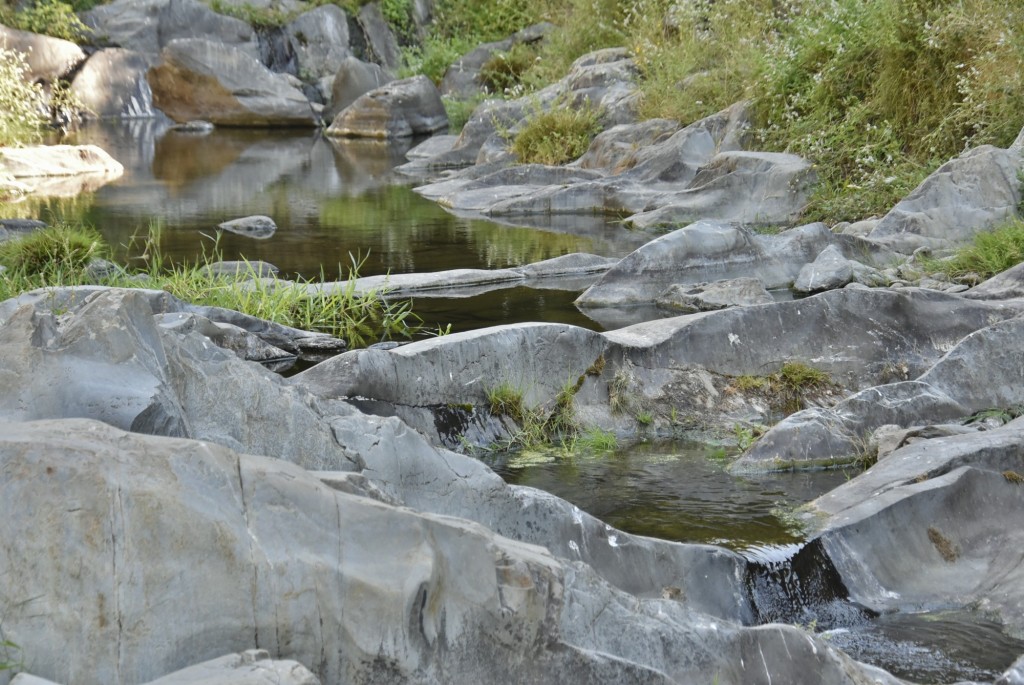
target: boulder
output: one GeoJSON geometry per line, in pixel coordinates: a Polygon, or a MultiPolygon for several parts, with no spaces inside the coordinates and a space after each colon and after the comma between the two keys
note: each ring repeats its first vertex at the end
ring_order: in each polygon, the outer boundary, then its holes
{"type": "Polygon", "coordinates": [[[344,10],[333,4],[325,4],[303,13],[287,24],[283,29],[287,41],[296,60],[297,73],[304,81],[315,83],[325,77],[333,77],[342,67],[346,60],[350,58],[348,18],[344,10]]]}
{"type": "Polygon", "coordinates": [[[149,685],[320,685],[320,680],[304,666],[294,661],[271,660],[266,650],[247,650],[238,654],[228,655],[180,670],[152,681],[149,685]]]}
{"type": "Polygon", "coordinates": [[[692,285],[672,284],[655,302],[660,307],[683,313],[717,310],[733,306],[748,306],[773,303],[774,299],[766,289],[761,281],[755,278],[738,278],[715,281],[711,283],[700,283],[692,285]]]}
{"type": "Polygon", "coordinates": [[[50,146],[33,146],[18,148],[0,148],[0,165],[12,178],[19,180],[22,191],[42,196],[73,196],[83,192],[94,190],[123,175],[123,166],[100,148],[92,145],[78,146],[54,145],[50,146]]]}
{"type": "Polygon", "coordinates": [[[661,144],[679,130],[678,122],[662,119],[652,119],[632,124],[624,124],[612,127],[598,134],[591,143],[587,151],[576,163],[581,167],[587,169],[601,169],[613,173],[626,171],[638,163],[637,153],[639,149],[661,144]]]}
{"type": "Polygon", "coordinates": [[[389,71],[396,72],[402,65],[402,58],[398,41],[382,13],[379,2],[374,1],[363,5],[357,15],[357,21],[365,37],[367,53],[373,61],[389,71]]]}
{"type": "Polygon", "coordinates": [[[914,380],[870,387],[854,394],[830,408],[814,408],[798,412],[782,420],[757,441],[749,451],[730,465],[734,471],[751,471],[839,465],[856,460],[865,454],[869,436],[881,426],[892,425],[903,427],[919,426],[966,418],[976,412],[996,407],[1011,407],[1024,404],[1024,360],[1014,340],[1024,332],[1024,319],[1011,318],[967,334],[941,358],[914,380]]]}
{"type": "Polygon", "coordinates": [[[909,195],[897,204],[868,234],[871,239],[908,254],[923,246],[948,248],[969,242],[977,232],[993,228],[1017,215],[1017,208],[1022,196],[1018,175],[1024,164],[1021,150],[982,146],[967,151],[946,163],[928,177],[909,195]]]}
{"type": "Polygon", "coordinates": [[[355,57],[350,56],[342,60],[333,78],[328,105],[324,112],[325,120],[333,121],[338,114],[354,102],[361,96],[394,80],[390,74],[377,64],[362,61],[355,57]]]}
{"type": "Polygon", "coordinates": [[[101,119],[114,118],[123,119],[146,118],[155,116],[151,90],[145,74],[155,61],[151,55],[119,48],[108,48],[92,54],[75,76],[71,84],[71,91],[83,105],[83,117],[101,119]]]}
{"type": "Polygon", "coordinates": [[[836,245],[829,245],[817,256],[813,262],[804,266],[800,271],[793,285],[795,291],[805,293],[813,293],[843,287],[854,280],[854,270],[851,263],[836,245]]]}
{"type": "Polygon", "coordinates": [[[258,37],[250,25],[238,19],[218,14],[198,0],[117,0],[112,3],[97,6],[83,13],[82,20],[100,36],[110,41],[113,45],[155,56],[173,41],[179,39],[204,39],[221,46],[235,48],[256,60],[260,54],[258,37]]]}
{"type": "Polygon", "coordinates": [[[332,136],[345,136],[379,138],[400,138],[432,133],[446,127],[448,123],[447,115],[436,87],[427,77],[421,75],[412,78],[395,81],[362,95],[336,116],[326,133],[332,136]]]}
{"type": "Polygon", "coordinates": [[[244,217],[220,223],[216,228],[239,235],[256,239],[267,239],[273,236],[278,227],[271,217],[260,215],[253,215],[255,216],[244,217]]]}
{"type": "Polygon", "coordinates": [[[24,76],[29,81],[50,83],[71,73],[87,58],[81,47],[70,41],[11,28],[0,25],[0,47],[23,53],[28,69],[24,76]]]}
{"type": "Polygon", "coordinates": [[[160,63],[148,71],[148,80],[152,89],[154,104],[174,120],[180,122],[201,119],[223,126],[315,126],[318,120],[305,96],[293,86],[287,76],[270,72],[255,58],[236,48],[201,39],[178,39],[170,42],[161,54],[160,63]]]}
{"type": "Polygon", "coordinates": [[[986,300],[1000,300],[1024,297],[1024,262],[1002,272],[964,292],[963,297],[971,299],[986,300]]]}
{"type": "Polygon", "coordinates": [[[1019,473],[1024,430],[1012,424],[1000,429],[932,439],[905,446],[854,479],[808,504],[802,517],[826,550],[854,601],[878,613],[925,611],[940,606],[946,609],[979,609],[1013,635],[1024,630],[1024,568],[1015,559],[1024,543],[1017,521],[1024,511],[1024,488],[1005,474],[1019,473]]]}

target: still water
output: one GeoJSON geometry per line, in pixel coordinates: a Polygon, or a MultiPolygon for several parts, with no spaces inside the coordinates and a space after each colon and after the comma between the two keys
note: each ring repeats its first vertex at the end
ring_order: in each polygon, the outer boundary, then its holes
{"type": "MultiPolygon", "coordinates": [[[[404,162],[410,144],[373,141],[332,141],[310,132],[217,130],[207,135],[181,134],[149,121],[122,125],[87,127],[71,142],[99,144],[125,166],[125,176],[95,192],[66,201],[50,201],[6,209],[7,214],[86,222],[99,229],[121,263],[136,264],[141,248],[136,238],[159,226],[163,255],[174,263],[194,261],[217,246],[225,259],[265,260],[278,266],[286,276],[315,279],[344,277],[353,258],[362,262],[361,275],[426,272],[457,268],[506,268],[577,252],[622,257],[653,237],[592,217],[560,218],[558,224],[526,229],[453,216],[396,181],[392,168],[404,162]],[[219,222],[255,214],[270,215],[279,226],[273,237],[261,240],[215,231],[219,222]]],[[[804,542],[787,515],[793,508],[833,488],[855,474],[837,471],[736,478],[701,446],[639,445],[615,453],[505,456],[492,465],[510,482],[548,490],[622,530],[671,540],[718,544],[739,551],[754,562],[779,558],[804,542]]],[[[884,617],[831,629],[830,639],[856,657],[917,681],[991,680],[1024,650],[1024,643],[1005,637],[997,626],[969,614],[884,617]]],[[[429,327],[451,323],[453,332],[521,321],[563,322],[596,329],[603,327],[574,308],[577,291],[517,287],[464,298],[418,298],[414,308],[429,327]]]]}

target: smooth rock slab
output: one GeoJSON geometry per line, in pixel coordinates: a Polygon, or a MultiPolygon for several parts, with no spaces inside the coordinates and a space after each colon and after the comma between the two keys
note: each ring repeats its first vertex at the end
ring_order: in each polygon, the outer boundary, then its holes
{"type": "Polygon", "coordinates": [[[448,126],[448,118],[437,88],[429,78],[421,75],[412,78],[395,81],[362,95],[337,115],[326,131],[327,135],[378,138],[401,138],[421,134],[429,134],[448,126]]]}
{"type": "Polygon", "coordinates": [[[748,306],[774,303],[774,299],[758,278],[738,278],[686,286],[678,284],[671,286],[657,299],[656,304],[660,307],[677,311],[681,313],[693,313],[701,311],[711,311],[734,306],[748,306]]]}

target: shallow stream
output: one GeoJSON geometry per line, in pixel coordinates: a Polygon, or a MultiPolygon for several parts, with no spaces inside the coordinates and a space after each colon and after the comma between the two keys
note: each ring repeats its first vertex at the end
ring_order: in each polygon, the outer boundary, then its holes
{"type": "MultiPolygon", "coordinates": [[[[562,221],[545,229],[515,227],[455,217],[394,182],[392,172],[410,145],[363,141],[329,141],[313,133],[219,130],[205,136],[163,131],[150,121],[121,126],[86,128],[74,142],[99,144],[126,167],[122,179],[70,201],[48,203],[42,209],[57,218],[86,221],[99,229],[122,263],[136,263],[141,247],[132,238],[159,226],[163,255],[172,262],[195,261],[213,249],[217,223],[258,213],[272,216],[279,230],[263,241],[224,232],[216,244],[225,259],[269,260],[289,276],[334,279],[346,273],[352,255],[362,262],[361,275],[518,266],[578,251],[621,257],[653,237],[591,218],[562,221]]],[[[782,577],[794,574],[789,560],[805,543],[787,515],[795,507],[835,487],[856,474],[836,471],[739,478],[726,473],[723,461],[701,446],[639,445],[615,453],[506,456],[492,465],[510,482],[548,490],[624,531],[672,540],[718,544],[744,554],[751,562],[753,588],[767,601],[782,577]]],[[[1024,642],[1009,638],[985,619],[963,613],[869,617],[854,608],[823,618],[810,600],[806,607],[796,602],[774,617],[821,631],[851,655],[915,681],[991,680],[1024,650],[1024,642]]],[[[572,305],[579,292],[518,287],[465,298],[417,298],[414,308],[429,327],[451,323],[453,332],[522,321],[564,322],[595,329],[603,328],[572,305]]],[[[23,215],[41,211],[26,204],[23,215]]]]}

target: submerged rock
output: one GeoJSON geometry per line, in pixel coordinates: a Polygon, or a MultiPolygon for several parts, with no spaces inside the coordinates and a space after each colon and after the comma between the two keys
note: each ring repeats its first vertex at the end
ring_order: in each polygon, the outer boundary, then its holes
{"type": "Polygon", "coordinates": [[[267,239],[273,236],[277,229],[277,226],[271,217],[260,215],[249,216],[223,222],[216,228],[240,235],[256,239],[267,239]]]}

